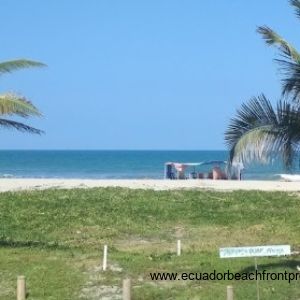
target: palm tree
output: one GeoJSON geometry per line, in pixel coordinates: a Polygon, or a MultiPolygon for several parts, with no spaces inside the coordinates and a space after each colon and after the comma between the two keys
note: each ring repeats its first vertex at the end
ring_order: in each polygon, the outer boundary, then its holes
{"type": "MultiPolygon", "coordinates": [[[[14,115],[19,117],[26,118],[32,116],[41,116],[41,114],[37,108],[29,101],[25,97],[12,93],[4,93],[0,95],[0,116],[10,116],[14,115]]],[[[41,67],[46,65],[39,62],[23,59],[18,60],[13,60],[0,63],[0,75],[7,73],[10,73],[16,70],[33,67],[41,67]]],[[[42,131],[38,129],[32,127],[20,122],[5,118],[0,117],[0,126],[8,128],[12,128],[16,129],[20,131],[33,133],[38,134],[42,133],[42,131]]]]}
{"type": "MultiPolygon", "coordinates": [[[[256,160],[263,162],[268,162],[270,158],[276,155],[281,155],[284,165],[289,169],[292,165],[296,154],[300,147],[300,53],[289,43],[269,27],[265,26],[260,26],[257,30],[262,36],[268,45],[276,46],[280,50],[281,58],[275,60],[279,63],[284,76],[283,81],[282,93],[283,99],[278,102],[276,108],[273,108],[270,101],[263,95],[251,99],[246,103],[242,104],[241,108],[237,112],[235,117],[231,119],[230,123],[225,133],[225,140],[230,150],[230,162],[235,160],[245,162],[256,160]]],[[[290,3],[295,8],[297,17],[300,17],[300,0],[291,0],[290,3]]]]}

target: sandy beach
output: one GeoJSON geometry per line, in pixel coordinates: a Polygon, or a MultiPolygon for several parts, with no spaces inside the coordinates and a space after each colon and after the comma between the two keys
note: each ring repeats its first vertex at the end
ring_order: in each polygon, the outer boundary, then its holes
{"type": "Polygon", "coordinates": [[[216,180],[166,180],[144,179],[139,180],[107,179],[100,180],[84,179],[0,179],[0,192],[26,190],[56,188],[82,188],[105,187],[120,187],[136,189],[172,190],[175,189],[206,189],[230,191],[237,190],[249,190],[272,191],[300,191],[300,182],[268,181],[256,181],[252,180],[238,181],[216,180]]]}

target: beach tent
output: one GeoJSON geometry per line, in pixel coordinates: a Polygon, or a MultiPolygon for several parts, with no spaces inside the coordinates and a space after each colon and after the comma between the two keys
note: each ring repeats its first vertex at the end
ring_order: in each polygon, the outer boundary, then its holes
{"type": "Polygon", "coordinates": [[[176,178],[181,179],[185,179],[185,173],[186,168],[191,167],[195,168],[193,169],[195,170],[191,173],[196,173],[195,167],[200,166],[215,165],[219,166],[222,165],[226,165],[227,163],[226,161],[216,160],[209,160],[211,161],[195,162],[166,162],[165,164],[164,177],[166,179],[174,179],[176,178]],[[173,168],[177,171],[178,176],[177,177],[174,175],[173,168]]]}

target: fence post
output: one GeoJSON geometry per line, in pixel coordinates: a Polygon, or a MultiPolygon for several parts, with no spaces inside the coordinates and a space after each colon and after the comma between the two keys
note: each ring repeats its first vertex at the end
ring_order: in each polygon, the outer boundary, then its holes
{"type": "Polygon", "coordinates": [[[131,280],[128,278],[123,280],[123,300],[131,300],[131,280]]]}
{"type": "Polygon", "coordinates": [[[107,253],[108,249],[107,245],[104,245],[103,258],[103,271],[106,271],[107,267],[107,253]]]}
{"type": "Polygon", "coordinates": [[[25,276],[18,276],[17,279],[17,300],[25,300],[26,298],[26,289],[25,276]]]}
{"type": "Polygon", "coordinates": [[[233,300],[234,298],[233,290],[233,286],[229,285],[228,287],[227,285],[227,300],[233,300]]]}
{"type": "Polygon", "coordinates": [[[181,240],[177,240],[177,256],[180,256],[181,254],[181,240]]]}

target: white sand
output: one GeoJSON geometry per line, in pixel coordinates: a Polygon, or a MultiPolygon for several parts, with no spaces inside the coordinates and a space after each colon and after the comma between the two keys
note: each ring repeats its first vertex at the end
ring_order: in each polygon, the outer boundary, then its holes
{"type": "Polygon", "coordinates": [[[135,189],[151,189],[158,190],[181,189],[192,189],[196,188],[201,189],[226,190],[230,191],[233,190],[250,190],[273,191],[300,191],[300,182],[267,181],[239,181],[209,180],[153,180],[149,179],[135,180],[101,180],[79,179],[0,179],[0,192],[7,191],[13,191],[33,189],[62,188],[80,188],[103,187],[125,187],[135,189]]]}

